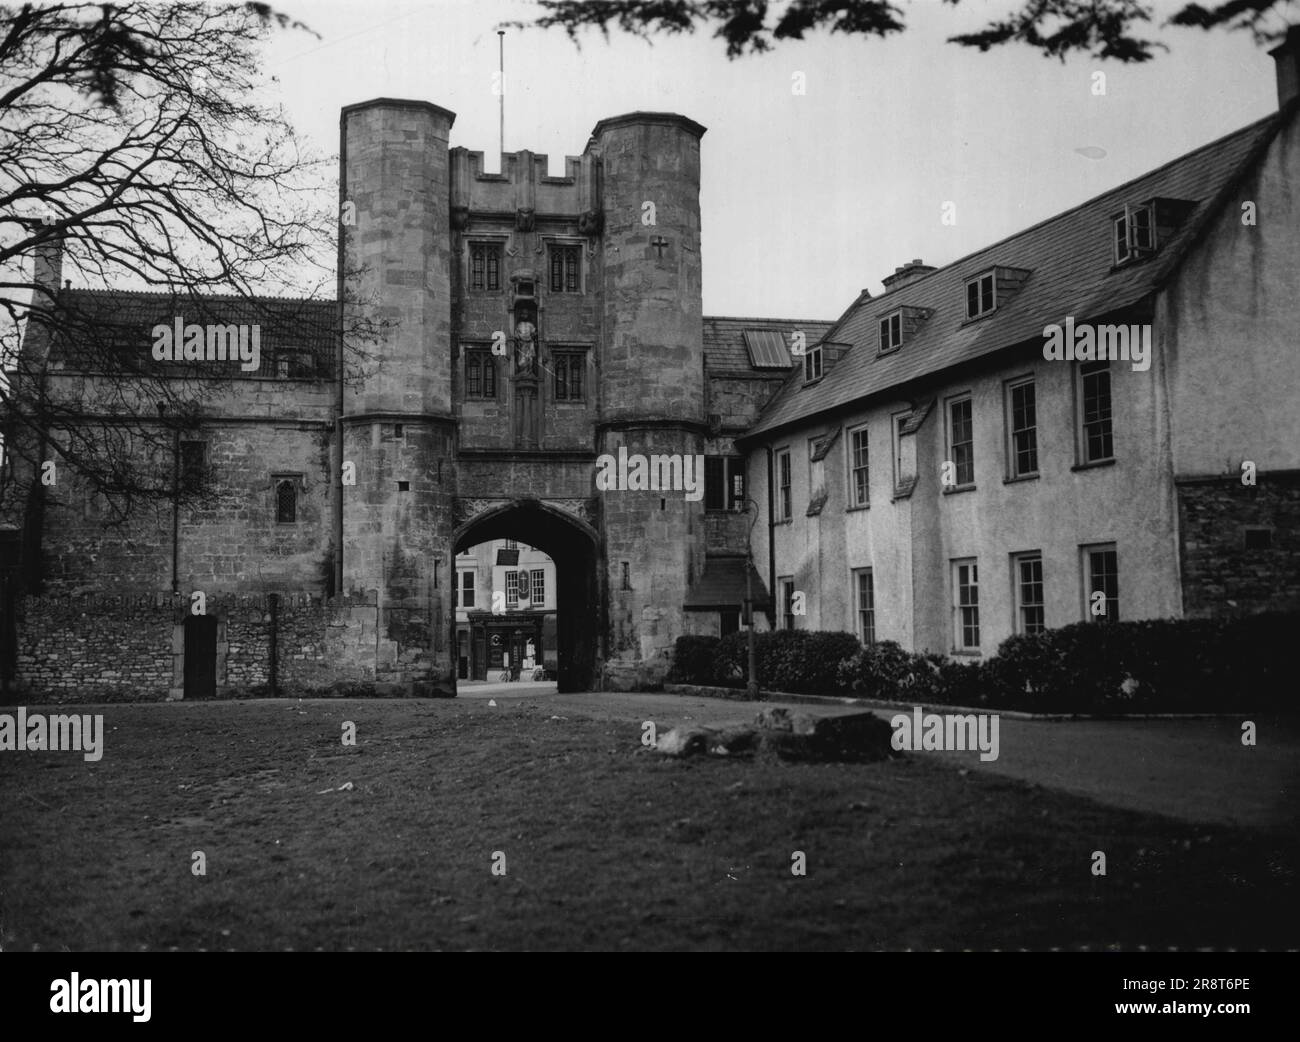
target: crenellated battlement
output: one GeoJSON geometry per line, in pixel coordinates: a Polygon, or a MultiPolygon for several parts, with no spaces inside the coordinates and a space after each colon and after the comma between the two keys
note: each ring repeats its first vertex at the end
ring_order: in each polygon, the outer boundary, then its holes
{"type": "Polygon", "coordinates": [[[526,150],[502,154],[502,173],[485,173],[485,152],[459,147],[449,150],[450,188],[453,214],[486,214],[503,215],[526,211],[541,215],[573,217],[598,208],[599,161],[592,155],[566,156],[564,177],[548,176],[548,156],[526,150]]]}

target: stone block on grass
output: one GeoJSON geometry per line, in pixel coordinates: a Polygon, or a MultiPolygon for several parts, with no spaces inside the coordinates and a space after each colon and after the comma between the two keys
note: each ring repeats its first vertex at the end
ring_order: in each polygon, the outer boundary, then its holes
{"type": "Polygon", "coordinates": [[[658,737],[656,745],[657,752],[676,757],[685,757],[708,752],[712,743],[718,736],[718,732],[712,729],[689,726],[682,726],[674,728],[658,737]]]}
{"type": "Polygon", "coordinates": [[[892,729],[887,721],[869,712],[834,716],[815,716],[804,713],[789,714],[788,727],[780,726],[762,731],[760,748],[785,760],[819,762],[875,762],[887,759],[894,754],[891,745],[892,729]]]}

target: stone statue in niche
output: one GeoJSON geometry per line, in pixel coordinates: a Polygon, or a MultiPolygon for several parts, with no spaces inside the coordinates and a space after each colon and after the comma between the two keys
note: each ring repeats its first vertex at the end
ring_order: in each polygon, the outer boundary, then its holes
{"type": "Polygon", "coordinates": [[[515,349],[515,375],[537,375],[537,357],[536,328],[533,323],[525,319],[516,324],[515,349]]]}

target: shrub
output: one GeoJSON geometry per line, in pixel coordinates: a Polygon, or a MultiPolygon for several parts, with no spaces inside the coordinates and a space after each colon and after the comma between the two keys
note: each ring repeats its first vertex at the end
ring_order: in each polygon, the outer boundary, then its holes
{"type": "MultiPolygon", "coordinates": [[[[1300,613],[1270,613],[1227,619],[1166,619],[1100,624],[1084,622],[1037,634],[1008,637],[992,658],[966,663],[935,654],[914,654],[887,640],[864,649],[851,633],[815,631],[779,631],[755,634],[759,685],[767,691],[851,695],[878,700],[1048,712],[1186,712],[1291,708],[1290,648],[1300,630],[1300,613]]],[[[743,688],[746,676],[747,632],[737,632],[719,641],[710,637],[680,637],[672,676],[694,683],[743,688]]]]}
{"type": "Polygon", "coordinates": [[[904,700],[917,697],[916,691],[933,691],[935,684],[934,676],[943,660],[940,656],[926,656],[909,653],[894,641],[882,641],[858,651],[842,663],[839,669],[839,682],[842,689],[860,697],[884,700],[904,700]]]}
{"type": "Polygon", "coordinates": [[[1300,615],[1275,613],[1232,619],[1161,619],[1108,624],[1078,623],[1040,634],[1007,638],[985,668],[990,701],[999,706],[1039,711],[1162,712],[1221,711],[1232,707],[1263,708],[1286,705],[1287,643],[1297,632],[1300,615]]]}
{"type": "Polygon", "coordinates": [[[686,635],[678,637],[675,644],[673,664],[667,676],[668,682],[710,685],[715,683],[716,661],[718,652],[719,638],[711,636],[686,635]]]}
{"type": "MultiPolygon", "coordinates": [[[[857,638],[850,633],[831,631],[779,630],[755,634],[758,681],[763,689],[796,693],[834,694],[842,692],[838,678],[838,667],[841,661],[855,654],[861,648],[857,638]]],[[[715,671],[716,682],[728,686],[743,686],[747,675],[748,631],[740,631],[723,638],[718,649],[715,671]]]]}

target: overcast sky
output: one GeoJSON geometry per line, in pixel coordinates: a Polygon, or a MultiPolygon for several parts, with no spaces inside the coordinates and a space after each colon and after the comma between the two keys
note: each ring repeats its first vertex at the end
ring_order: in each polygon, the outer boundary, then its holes
{"type": "MultiPolygon", "coordinates": [[[[561,30],[507,32],[505,149],[547,153],[557,174],[564,155],[580,155],[597,120],[633,110],[678,111],[709,128],[702,142],[703,297],[705,314],[811,318],[837,318],[863,287],[879,293],[881,278],[912,257],[940,266],[1037,222],[1276,110],[1273,60],[1244,33],[1151,28],[1171,50],[1145,65],[1054,60],[1013,44],[984,53],[944,42],[1016,6],[1008,0],[966,0],[956,9],[937,0],[899,1],[908,29],[885,40],[816,36],[779,45],[767,55],[730,60],[709,32],[644,41],[627,35],[587,33],[577,48],[561,30]],[[956,225],[941,224],[942,205],[956,203],[956,225]],[[1106,73],[1104,97],[1092,93],[1096,70],[1106,73]],[[795,72],[806,75],[806,95],[791,92],[795,72]]],[[[276,0],[274,6],[308,23],[321,37],[277,32],[266,49],[266,70],[297,129],[322,153],[337,153],[339,108],[380,95],[432,101],[457,113],[450,145],[495,152],[499,117],[493,87],[500,22],[536,17],[534,4],[475,0],[410,3],[391,0],[276,0]]],[[[1157,4],[1165,15],[1181,2],[1157,4]]]]}

